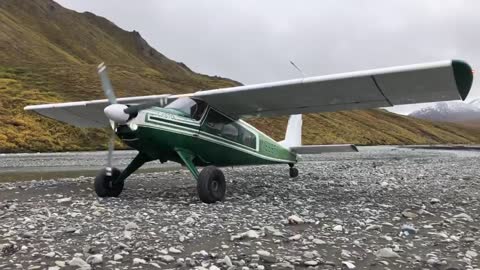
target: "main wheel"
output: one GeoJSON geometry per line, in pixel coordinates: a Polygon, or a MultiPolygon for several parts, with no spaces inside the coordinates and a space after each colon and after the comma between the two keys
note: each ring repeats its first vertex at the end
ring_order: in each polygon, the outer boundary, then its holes
{"type": "Polygon", "coordinates": [[[121,173],[119,169],[115,168],[112,168],[112,172],[110,176],[106,174],[108,169],[104,168],[98,174],[95,179],[94,186],[95,191],[98,197],[116,197],[120,195],[123,189],[124,185],[123,181],[119,183],[113,184],[113,180],[118,178],[121,173]]]}
{"type": "Polygon", "coordinates": [[[205,203],[212,203],[223,200],[225,196],[226,189],[226,185],[225,178],[223,172],[214,166],[206,166],[200,173],[198,179],[197,186],[197,190],[200,200],[205,203]]]}
{"type": "Polygon", "coordinates": [[[299,172],[297,168],[291,167],[289,171],[289,174],[291,178],[294,178],[298,176],[299,172]]]}

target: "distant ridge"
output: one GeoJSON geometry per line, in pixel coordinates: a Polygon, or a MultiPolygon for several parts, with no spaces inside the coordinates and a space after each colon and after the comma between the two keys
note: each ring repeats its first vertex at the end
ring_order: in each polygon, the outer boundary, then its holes
{"type": "MultiPolygon", "coordinates": [[[[137,31],[125,31],[107,19],[88,12],[80,13],[64,8],[52,0],[0,0],[0,78],[0,152],[88,150],[105,149],[107,138],[106,131],[94,129],[78,129],[23,111],[25,105],[56,102],[104,98],[95,70],[98,63],[105,61],[109,67],[113,84],[119,96],[128,96],[170,93],[183,93],[234,86],[240,83],[230,79],[196,73],[182,63],[175,62],[151,47],[137,31]]],[[[450,124],[430,122],[397,115],[381,110],[345,112],[306,115],[304,119],[304,142],[308,144],[342,143],[371,144],[416,144],[455,143],[459,144],[480,143],[480,129],[471,129],[450,124]]],[[[255,125],[278,140],[282,139],[286,125],[286,117],[271,119],[248,119],[255,125]]]]}
{"type": "Polygon", "coordinates": [[[454,101],[448,102],[440,102],[413,112],[408,116],[410,116],[422,119],[437,121],[442,121],[462,124],[462,123],[480,121],[480,99],[476,99],[469,102],[454,101]]]}

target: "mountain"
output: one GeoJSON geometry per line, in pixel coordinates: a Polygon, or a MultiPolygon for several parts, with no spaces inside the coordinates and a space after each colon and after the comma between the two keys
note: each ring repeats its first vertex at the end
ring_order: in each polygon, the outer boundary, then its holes
{"type": "Polygon", "coordinates": [[[480,122],[480,99],[478,99],[468,102],[453,101],[447,102],[443,102],[433,103],[431,106],[423,108],[413,112],[408,116],[410,116],[422,119],[437,121],[442,121],[456,123],[460,124],[480,122]]]}
{"type": "MultiPolygon", "coordinates": [[[[236,81],[215,76],[208,76],[194,72],[184,64],[173,61],[150,46],[137,31],[125,31],[106,19],[88,12],[80,13],[64,8],[52,0],[0,0],[0,125],[0,152],[88,150],[104,149],[108,136],[105,130],[75,128],[22,110],[25,105],[55,102],[72,101],[104,98],[96,72],[96,66],[104,60],[109,67],[113,84],[118,96],[128,96],[170,93],[184,93],[240,85],[236,81]]],[[[451,124],[437,123],[396,115],[382,110],[360,111],[305,115],[304,123],[304,139],[305,143],[409,144],[446,143],[480,143],[480,133],[478,129],[470,129],[451,124]]],[[[282,139],[286,125],[286,117],[270,119],[251,119],[250,122],[276,139],[282,139]]]]}

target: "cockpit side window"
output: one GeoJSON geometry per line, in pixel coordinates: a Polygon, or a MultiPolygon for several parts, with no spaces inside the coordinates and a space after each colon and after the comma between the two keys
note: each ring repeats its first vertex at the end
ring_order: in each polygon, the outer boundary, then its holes
{"type": "Polygon", "coordinates": [[[165,108],[170,109],[172,109],[182,114],[183,116],[188,117],[195,120],[200,120],[204,113],[207,107],[207,105],[204,101],[188,98],[179,98],[166,106],[165,108]]]}

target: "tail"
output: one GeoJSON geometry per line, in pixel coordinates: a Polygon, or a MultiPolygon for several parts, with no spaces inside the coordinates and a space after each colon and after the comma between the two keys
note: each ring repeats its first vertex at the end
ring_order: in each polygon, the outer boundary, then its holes
{"type": "Polygon", "coordinates": [[[302,116],[301,114],[298,114],[294,115],[290,115],[284,140],[279,142],[282,146],[287,147],[285,148],[297,147],[302,145],[302,122],[303,124],[302,116]]]}
{"type": "Polygon", "coordinates": [[[285,136],[285,140],[278,142],[283,146],[298,154],[317,154],[333,152],[359,152],[356,146],[351,144],[323,145],[314,145],[302,146],[302,123],[303,123],[301,113],[296,115],[291,115],[289,119],[285,136]]]}

